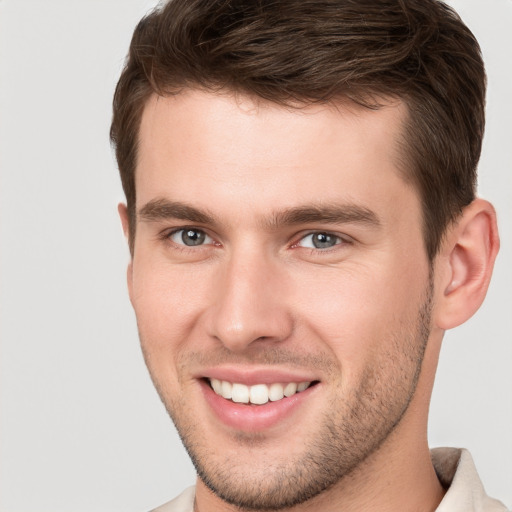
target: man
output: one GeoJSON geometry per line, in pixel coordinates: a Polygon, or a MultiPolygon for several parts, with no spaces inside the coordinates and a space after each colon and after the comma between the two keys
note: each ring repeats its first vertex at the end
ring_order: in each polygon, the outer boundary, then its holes
{"type": "Polygon", "coordinates": [[[112,134],[127,202],[119,211],[132,256],[128,271],[129,294],[136,314],[143,353],[153,381],[197,469],[197,485],[158,511],[279,510],[364,511],[500,511],[503,504],[486,496],[467,451],[446,449],[429,451],[426,432],[429,403],[443,332],[467,320],[483,302],[499,245],[494,207],[475,196],[476,171],[484,125],[485,75],[477,41],[453,11],[437,0],[335,1],[173,0],[143,19],[134,32],[128,60],[116,90],[112,134]]]}

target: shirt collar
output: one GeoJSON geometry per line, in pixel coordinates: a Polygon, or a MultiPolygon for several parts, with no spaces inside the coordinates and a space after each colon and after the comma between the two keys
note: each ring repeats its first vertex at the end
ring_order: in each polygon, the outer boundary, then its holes
{"type": "Polygon", "coordinates": [[[432,462],[439,480],[447,492],[435,512],[506,512],[506,508],[502,503],[487,496],[477,472],[472,457],[466,449],[446,448],[436,448],[431,451],[432,462]]]}

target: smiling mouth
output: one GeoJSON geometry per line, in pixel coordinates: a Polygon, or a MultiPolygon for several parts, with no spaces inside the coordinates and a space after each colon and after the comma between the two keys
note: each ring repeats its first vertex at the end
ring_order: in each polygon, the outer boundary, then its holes
{"type": "Polygon", "coordinates": [[[270,401],[275,402],[287,398],[304,391],[319,381],[307,382],[297,382],[265,384],[258,384],[250,386],[239,383],[234,383],[213,378],[207,379],[207,381],[214,392],[225,399],[237,403],[243,404],[264,405],[270,401]]]}

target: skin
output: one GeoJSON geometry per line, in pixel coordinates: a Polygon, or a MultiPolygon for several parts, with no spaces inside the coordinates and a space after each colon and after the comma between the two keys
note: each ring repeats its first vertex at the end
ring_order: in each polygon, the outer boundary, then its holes
{"type": "MultiPolygon", "coordinates": [[[[170,98],[152,97],[143,111],[136,178],[137,220],[133,258],[128,269],[129,294],[136,313],[144,357],[154,382],[198,470],[196,510],[347,510],[435,510],[444,493],[431,466],[426,434],[428,406],[443,332],[471,315],[483,300],[498,245],[494,212],[489,204],[478,199],[449,230],[435,263],[427,260],[421,230],[421,207],[416,191],[400,177],[397,143],[407,109],[397,101],[375,112],[348,105],[314,106],[293,110],[239,96],[190,90],[170,98]],[[316,383],[289,413],[266,428],[233,427],[216,416],[205,397],[205,376],[259,375],[278,382],[289,375],[316,383]],[[314,248],[311,234],[328,232],[334,245],[326,248],[314,248]],[[201,245],[186,246],[182,237],[183,228],[205,237],[201,245]]],[[[126,234],[129,226],[125,206],[119,208],[126,234]]]]}

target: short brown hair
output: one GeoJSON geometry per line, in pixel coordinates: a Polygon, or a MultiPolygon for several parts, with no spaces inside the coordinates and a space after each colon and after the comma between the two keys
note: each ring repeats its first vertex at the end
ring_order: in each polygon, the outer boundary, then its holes
{"type": "Polygon", "coordinates": [[[130,223],[130,246],[132,250],[135,233],[135,175],[139,127],[144,106],[151,94],[170,95],[190,86],[210,90],[228,89],[257,96],[282,105],[309,104],[347,98],[369,108],[379,108],[379,98],[399,98],[407,105],[409,114],[404,129],[402,164],[405,178],[414,184],[422,201],[424,239],[428,257],[432,260],[437,252],[445,229],[475,197],[476,173],[483,135],[486,78],[479,46],[474,36],[450,7],[437,0],[171,0],[142,19],[135,29],[126,63],[115,92],[111,133],[127,203],[130,223]]]}

